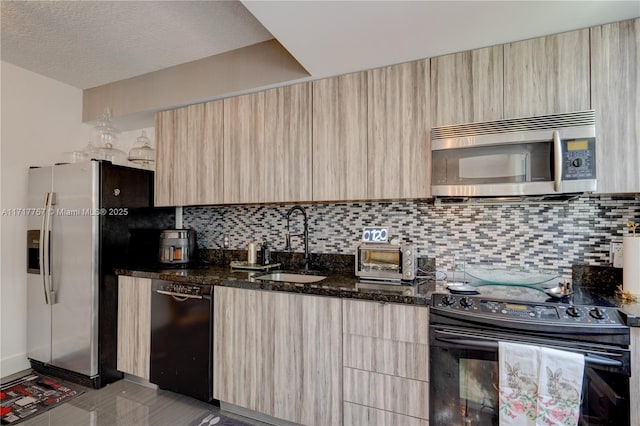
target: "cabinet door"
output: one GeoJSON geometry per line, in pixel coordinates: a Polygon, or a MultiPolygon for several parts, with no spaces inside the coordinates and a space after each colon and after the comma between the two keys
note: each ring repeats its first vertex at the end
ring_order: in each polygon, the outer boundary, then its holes
{"type": "Polygon", "coordinates": [[[589,50],[589,29],[575,31],[527,40],[504,45],[504,116],[508,118],[585,110],[590,109],[589,50]]]}
{"type": "Polygon", "coordinates": [[[313,201],[350,200],[367,199],[367,78],[366,71],[315,81],[313,83],[313,201]]]}
{"type": "Polygon", "coordinates": [[[117,370],[149,380],[151,330],[150,326],[151,284],[150,279],[121,276],[118,279],[118,322],[117,333],[118,337],[117,350],[117,370]]]}
{"type": "Polygon", "coordinates": [[[265,92],[259,92],[251,94],[224,99],[224,161],[225,171],[224,204],[247,203],[256,203],[265,201],[264,171],[266,166],[264,156],[265,151],[264,144],[265,92]]]}
{"type": "Polygon", "coordinates": [[[596,142],[598,193],[609,193],[640,192],[640,41],[640,19],[630,20],[591,28],[592,61],[592,106],[596,114],[596,142]]]}
{"type": "Polygon", "coordinates": [[[500,45],[437,57],[431,59],[431,108],[433,127],[445,125],[503,119],[503,57],[504,47],[500,45]]]}
{"type": "Polygon", "coordinates": [[[429,76],[429,60],[427,59],[368,71],[368,165],[368,199],[426,198],[430,196],[430,151],[429,76]]]}
{"type": "Polygon", "coordinates": [[[156,135],[157,143],[155,185],[155,206],[171,206],[216,204],[222,202],[223,174],[222,162],[223,142],[223,110],[222,101],[215,101],[162,112],[156,114],[156,135]]]}
{"type": "Polygon", "coordinates": [[[312,174],[311,151],[311,83],[304,83],[265,91],[264,146],[264,154],[261,160],[264,164],[264,198],[266,202],[288,202],[311,201],[312,197],[312,191],[311,178],[312,174]]]}
{"type": "Polygon", "coordinates": [[[221,287],[215,287],[214,312],[214,398],[271,416],[300,424],[334,425],[340,423],[342,418],[341,302],[337,299],[221,287]]]}

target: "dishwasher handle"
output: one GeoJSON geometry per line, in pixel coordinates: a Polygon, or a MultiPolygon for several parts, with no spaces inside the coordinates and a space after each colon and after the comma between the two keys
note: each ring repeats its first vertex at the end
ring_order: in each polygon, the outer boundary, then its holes
{"type": "Polygon", "coordinates": [[[203,296],[199,295],[192,295],[173,292],[162,290],[156,290],[156,293],[171,296],[175,298],[177,300],[181,300],[183,301],[189,299],[203,299],[203,296]]]}

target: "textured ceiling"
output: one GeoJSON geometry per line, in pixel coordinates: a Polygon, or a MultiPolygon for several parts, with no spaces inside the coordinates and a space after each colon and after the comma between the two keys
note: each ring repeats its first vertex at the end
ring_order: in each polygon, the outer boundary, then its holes
{"type": "Polygon", "coordinates": [[[640,1],[377,1],[68,1],[3,1],[1,5],[1,59],[18,66],[83,89],[89,88],[132,77],[258,43],[275,37],[315,79],[360,70],[571,30],[640,16],[640,1]]]}
{"type": "Polygon", "coordinates": [[[271,35],[239,1],[3,1],[1,5],[1,59],[18,66],[82,89],[88,88],[128,78],[272,39],[271,35]]]}

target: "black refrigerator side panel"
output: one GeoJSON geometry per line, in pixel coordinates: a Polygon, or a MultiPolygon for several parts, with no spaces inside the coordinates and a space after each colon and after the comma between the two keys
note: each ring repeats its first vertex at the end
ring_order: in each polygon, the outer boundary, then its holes
{"type": "Polygon", "coordinates": [[[175,208],[153,208],[153,171],[137,169],[102,163],[101,169],[100,202],[101,209],[100,222],[100,240],[99,333],[99,358],[101,374],[107,382],[121,378],[122,374],[117,371],[117,314],[118,294],[116,269],[123,268],[143,267],[154,263],[157,259],[160,230],[175,227],[175,208]]]}

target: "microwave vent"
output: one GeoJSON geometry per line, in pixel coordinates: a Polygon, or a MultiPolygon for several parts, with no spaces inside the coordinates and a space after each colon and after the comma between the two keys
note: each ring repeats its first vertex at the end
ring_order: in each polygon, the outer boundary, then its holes
{"type": "Polygon", "coordinates": [[[482,135],[499,134],[528,131],[557,129],[561,128],[579,126],[595,126],[595,110],[586,110],[584,111],[555,114],[541,116],[517,118],[511,119],[442,126],[432,129],[432,140],[470,137],[482,135]]]}

